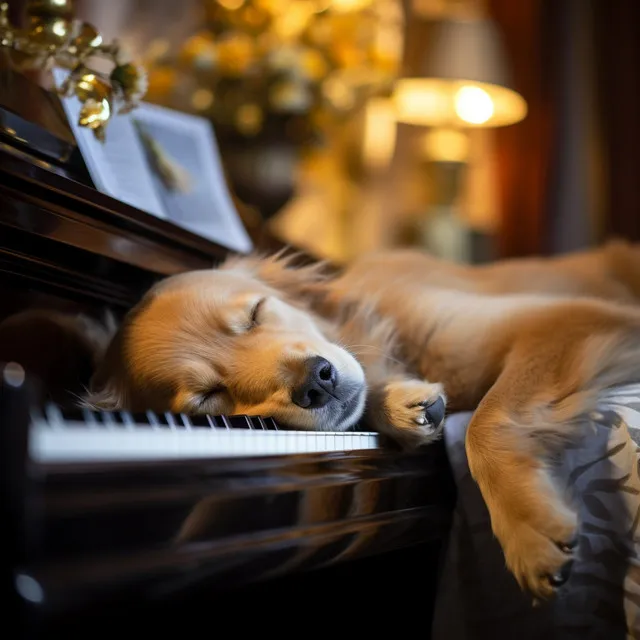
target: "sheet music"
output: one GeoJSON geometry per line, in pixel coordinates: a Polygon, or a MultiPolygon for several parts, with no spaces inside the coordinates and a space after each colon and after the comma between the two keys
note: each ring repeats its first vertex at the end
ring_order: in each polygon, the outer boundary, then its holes
{"type": "MultiPolygon", "coordinates": [[[[167,217],[162,203],[157,193],[149,171],[143,149],[137,141],[137,136],[133,122],[128,116],[113,115],[108,125],[108,135],[104,144],[96,140],[92,131],[78,125],[78,121],[81,105],[79,100],[74,96],[69,98],[63,98],[62,103],[79,148],[88,170],[97,189],[121,201],[161,218],[167,217]]],[[[68,72],[54,68],[54,77],[57,85],[61,86],[68,72]]]]}
{"type": "MultiPolygon", "coordinates": [[[[82,103],[75,96],[61,100],[84,160],[97,189],[111,196],[158,217],[172,222],[221,245],[242,253],[251,251],[252,243],[233,203],[225,181],[217,145],[211,125],[206,119],[145,103],[129,114],[112,116],[107,126],[105,143],[98,142],[92,131],[77,124],[82,103]],[[150,164],[138,127],[143,127],[189,176],[190,189],[183,193],[168,190],[150,164]]],[[[54,73],[56,84],[60,86],[69,72],[55,68],[54,73]]]]}
{"type": "Polygon", "coordinates": [[[190,181],[190,190],[186,193],[171,192],[164,188],[161,180],[154,174],[153,179],[168,219],[200,235],[240,252],[249,252],[252,248],[252,244],[230,196],[224,175],[217,144],[211,124],[204,118],[154,105],[144,103],[130,114],[132,119],[143,127],[162,147],[188,174],[190,181]]]}

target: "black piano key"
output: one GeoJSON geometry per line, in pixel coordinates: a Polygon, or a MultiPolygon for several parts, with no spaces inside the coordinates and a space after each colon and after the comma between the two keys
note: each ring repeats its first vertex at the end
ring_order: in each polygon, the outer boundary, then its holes
{"type": "Polygon", "coordinates": [[[263,425],[263,427],[267,430],[279,430],[277,424],[273,418],[268,417],[266,418],[260,417],[259,419],[263,425]]]}
{"type": "Polygon", "coordinates": [[[215,428],[216,429],[221,428],[225,428],[225,425],[221,423],[220,419],[216,416],[208,415],[206,417],[209,422],[211,428],[215,428]]]}
{"type": "Polygon", "coordinates": [[[247,429],[251,430],[255,428],[254,427],[250,417],[243,415],[239,415],[235,416],[229,416],[226,418],[229,422],[232,429],[247,429]]]}
{"type": "Polygon", "coordinates": [[[170,426],[165,413],[146,412],[150,414],[150,421],[154,421],[155,426],[166,427],[170,426]]]}
{"type": "Polygon", "coordinates": [[[108,411],[101,411],[100,416],[101,422],[104,427],[114,427],[117,423],[113,413],[108,411]]]}
{"type": "Polygon", "coordinates": [[[151,427],[157,429],[176,429],[183,430],[193,428],[247,430],[279,430],[277,423],[270,417],[240,415],[212,415],[204,414],[196,415],[176,414],[169,412],[159,412],[147,411],[141,412],[93,410],[86,408],[61,408],[55,405],[50,405],[45,408],[46,419],[53,427],[126,428],[138,428],[151,427]]]}
{"type": "Polygon", "coordinates": [[[120,411],[116,413],[119,415],[122,426],[130,429],[135,427],[136,425],[135,421],[131,413],[127,411],[120,411]]]}
{"type": "Polygon", "coordinates": [[[180,416],[172,413],[166,412],[164,416],[170,428],[178,430],[184,430],[185,426],[180,416]]]}
{"type": "Polygon", "coordinates": [[[199,428],[203,428],[210,429],[212,426],[210,419],[207,415],[193,415],[187,417],[190,422],[192,427],[199,428]]]}
{"type": "Polygon", "coordinates": [[[223,427],[227,429],[231,429],[234,428],[229,417],[225,416],[226,415],[222,415],[218,417],[221,422],[223,427]]]}
{"type": "MultiPolygon", "coordinates": [[[[78,422],[93,426],[98,425],[97,412],[94,411],[87,408],[83,408],[77,411],[79,415],[75,418],[78,422]]],[[[73,419],[68,416],[66,411],[65,414],[65,420],[73,419]]]]}
{"type": "Polygon", "coordinates": [[[142,428],[151,426],[149,427],[159,428],[161,425],[158,420],[155,413],[150,411],[143,412],[131,412],[128,414],[135,427],[142,428]]]}
{"type": "Polygon", "coordinates": [[[64,408],[56,407],[54,410],[52,405],[45,408],[45,417],[50,426],[58,428],[67,428],[84,427],[100,428],[104,425],[97,412],[91,410],[86,408],[64,408]]]}

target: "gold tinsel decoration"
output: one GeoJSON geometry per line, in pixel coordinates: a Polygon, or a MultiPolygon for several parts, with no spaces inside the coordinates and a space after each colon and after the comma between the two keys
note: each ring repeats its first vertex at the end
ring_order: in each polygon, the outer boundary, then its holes
{"type": "Polygon", "coordinates": [[[29,0],[26,11],[28,22],[26,27],[21,29],[12,25],[8,17],[9,6],[7,2],[0,3],[0,44],[11,52],[11,59],[18,69],[47,70],[55,67],[69,70],[69,74],[58,90],[62,96],[76,95],[82,104],[79,119],[80,126],[89,128],[100,141],[105,139],[106,126],[114,113],[125,113],[136,107],[145,94],[147,87],[146,72],[142,67],[129,60],[118,42],[106,43],[95,27],[74,17],[73,0],[29,0]],[[92,69],[91,63],[96,58],[105,59],[113,65],[109,74],[92,69]]]}

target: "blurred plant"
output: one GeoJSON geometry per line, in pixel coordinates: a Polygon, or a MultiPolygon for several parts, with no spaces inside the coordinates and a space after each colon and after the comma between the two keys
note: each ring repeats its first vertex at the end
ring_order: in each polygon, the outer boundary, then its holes
{"type": "Polygon", "coordinates": [[[79,124],[92,130],[99,140],[104,141],[106,126],[119,102],[118,112],[123,113],[134,109],[145,94],[147,87],[146,73],[142,67],[129,60],[117,42],[105,43],[99,32],[90,24],[74,18],[74,8],[72,0],[29,0],[26,7],[27,23],[26,28],[19,28],[11,24],[8,17],[9,7],[7,2],[0,3],[0,44],[10,51],[12,64],[19,70],[48,70],[54,67],[67,68],[70,72],[59,91],[63,96],[76,95],[82,104],[79,119],[79,124]],[[93,68],[94,61],[101,65],[97,59],[111,63],[111,70],[107,73],[93,68]]]}
{"type": "Polygon", "coordinates": [[[402,31],[397,0],[202,0],[202,28],[183,43],[177,52],[169,52],[167,42],[152,41],[144,64],[149,70],[149,100],[182,110],[198,113],[211,119],[220,138],[228,137],[250,139],[265,136],[286,140],[297,146],[313,143],[334,123],[343,121],[361,107],[371,96],[390,93],[401,55],[402,31]]]}

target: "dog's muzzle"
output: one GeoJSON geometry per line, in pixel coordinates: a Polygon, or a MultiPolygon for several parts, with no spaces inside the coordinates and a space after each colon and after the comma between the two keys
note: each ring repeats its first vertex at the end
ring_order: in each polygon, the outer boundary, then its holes
{"type": "Polygon", "coordinates": [[[336,397],[335,392],[338,378],[336,368],[327,360],[319,356],[315,356],[307,359],[304,364],[302,380],[293,390],[291,394],[292,402],[303,409],[315,409],[323,407],[336,397]]]}

